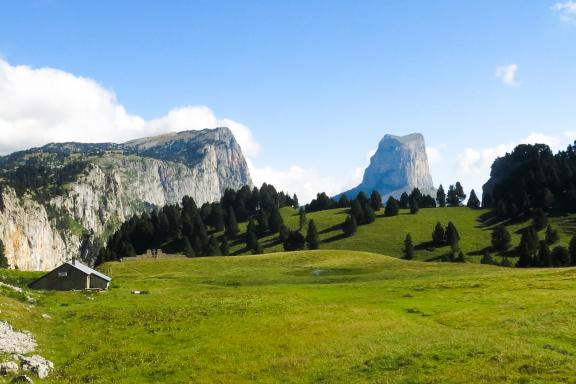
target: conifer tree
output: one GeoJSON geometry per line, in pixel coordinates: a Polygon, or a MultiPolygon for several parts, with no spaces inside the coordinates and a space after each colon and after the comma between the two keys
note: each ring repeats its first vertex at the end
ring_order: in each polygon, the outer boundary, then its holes
{"type": "Polygon", "coordinates": [[[208,240],[206,248],[204,254],[207,256],[220,256],[221,254],[221,250],[217,240],[214,236],[210,236],[208,240]]]}
{"type": "Polygon", "coordinates": [[[554,268],[555,267],[562,267],[569,266],[570,264],[570,256],[568,251],[565,247],[561,246],[557,246],[552,250],[552,254],[551,256],[554,268]]]}
{"type": "Polygon", "coordinates": [[[510,245],[511,241],[511,236],[508,231],[504,225],[499,225],[493,230],[491,240],[493,248],[498,251],[504,251],[508,249],[510,245]]]}
{"type": "Polygon", "coordinates": [[[548,225],[547,228],[545,235],[545,242],[550,245],[554,244],[555,243],[559,240],[559,234],[557,230],[552,228],[551,225],[548,225]]]}
{"type": "Polygon", "coordinates": [[[343,231],[346,236],[351,236],[355,234],[357,230],[357,224],[355,219],[353,215],[348,215],[343,225],[343,231]]]}
{"type": "Polygon", "coordinates": [[[9,267],[9,264],[7,258],[5,254],[5,248],[4,244],[1,239],[0,242],[0,269],[5,269],[9,267]]]}
{"type": "Polygon", "coordinates": [[[256,229],[257,233],[261,236],[267,232],[269,227],[268,216],[267,212],[263,209],[260,209],[257,214],[256,216],[257,224],[258,224],[256,229]]]}
{"type": "Polygon", "coordinates": [[[479,209],[481,204],[480,201],[475,192],[473,188],[470,193],[470,196],[467,203],[467,207],[473,209],[479,209]]]}
{"type": "Polygon", "coordinates": [[[382,198],[379,192],[375,190],[371,193],[370,200],[370,205],[372,209],[374,212],[378,212],[381,208],[382,204],[382,198]]]}
{"type": "Polygon", "coordinates": [[[416,197],[415,196],[411,196],[413,197],[410,197],[409,202],[410,210],[411,214],[415,214],[418,213],[419,209],[419,203],[416,197]]]}
{"type": "Polygon", "coordinates": [[[287,225],[282,224],[279,231],[279,238],[278,238],[280,242],[284,242],[288,237],[289,233],[289,229],[285,226],[287,225]]]}
{"type": "Polygon", "coordinates": [[[385,216],[395,216],[399,214],[399,205],[397,201],[394,197],[390,196],[386,204],[385,211],[385,216]]]}
{"type": "Polygon", "coordinates": [[[257,240],[255,244],[256,245],[252,248],[252,252],[250,252],[254,255],[259,255],[264,253],[264,251],[262,246],[257,240]]]}
{"type": "Polygon", "coordinates": [[[234,238],[239,231],[238,223],[237,222],[235,213],[231,206],[230,208],[229,206],[226,219],[225,226],[225,232],[228,237],[233,238],[234,238]]]}
{"type": "Polygon", "coordinates": [[[363,224],[365,223],[365,219],[363,210],[359,200],[355,199],[352,203],[352,205],[350,211],[350,215],[353,216],[358,224],[363,224]]]}
{"type": "Polygon", "coordinates": [[[229,245],[227,240],[226,236],[222,236],[220,242],[220,254],[223,256],[228,256],[230,253],[229,245]]]}
{"type": "Polygon", "coordinates": [[[185,235],[182,240],[183,248],[183,252],[186,257],[191,257],[195,256],[195,253],[190,242],[189,238],[185,235]]]}
{"type": "Polygon", "coordinates": [[[546,214],[542,209],[539,208],[534,210],[533,217],[533,221],[534,227],[536,231],[540,231],[547,227],[548,223],[548,218],[546,214]]]}
{"type": "Polygon", "coordinates": [[[440,222],[437,222],[437,223],[432,234],[432,239],[435,245],[437,246],[441,246],[444,244],[445,240],[445,232],[440,222]]]}
{"type": "Polygon", "coordinates": [[[299,227],[301,231],[307,223],[307,219],[306,214],[304,207],[301,207],[299,211],[299,227]]]}
{"type": "Polygon", "coordinates": [[[345,194],[342,194],[339,199],[338,202],[338,207],[341,208],[349,208],[351,204],[348,198],[345,194]]]}
{"type": "Polygon", "coordinates": [[[281,215],[278,207],[273,207],[273,208],[270,213],[269,228],[271,234],[273,234],[278,233],[283,223],[283,219],[281,215]]]}
{"type": "Polygon", "coordinates": [[[371,206],[372,205],[366,204],[363,208],[363,212],[364,224],[369,224],[375,221],[376,215],[374,211],[371,206]]]}
{"type": "Polygon", "coordinates": [[[464,263],[466,262],[464,253],[460,250],[457,257],[456,257],[455,261],[460,263],[464,263]]]}
{"type": "Polygon", "coordinates": [[[450,221],[447,226],[445,233],[446,239],[449,244],[454,244],[452,243],[457,242],[460,240],[460,236],[458,231],[455,225],[450,221]]]}
{"type": "Polygon", "coordinates": [[[314,250],[319,248],[319,243],[320,243],[317,229],[314,220],[310,220],[308,226],[308,228],[306,238],[306,242],[309,249],[314,250]]]}
{"type": "Polygon", "coordinates": [[[285,251],[293,251],[300,250],[304,249],[306,241],[303,235],[298,231],[290,231],[286,240],[284,241],[283,246],[285,251]]]}
{"type": "Polygon", "coordinates": [[[409,195],[405,192],[403,192],[400,198],[400,202],[399,205],[401,209],[407,209],[409,208],[410,200],[409,195]]]}
{"type": "Polygon", "coordinates": [[[537,261],[533,264],[536,264],[536,266],[543,267],[552,267],[552,259],[551,252],[546,242],[540,242],[540,243],[537,255],[537,261]]]}
{"type": "Polygon", "coordinates": [[[414,255],[414,247],[411,235],[407,234],[404,241],[404,254],[403,258],[407,260],[412,260],[414,255]]]}
{"type": "Polygon", "coordinates": [[[198,256],[202,256],[204,250],[205,244],[197,234],[195,234],[192,239],[191,242],[192,247],[197,257],[198,256]]]}
{"type": "Polygon", "coordinates": [[[480,260],[481,264],[487,264],[489,265],[494,264],[494,261],[488,250],[484,250],[482,259],[480,260]]]}
{"type": "Polygon", "coordinates": [[[436,197],[436,201],[437,201],[439,207],[446,207],[446,194],[442,185],[440,185],[437,191],[436,197]]]}

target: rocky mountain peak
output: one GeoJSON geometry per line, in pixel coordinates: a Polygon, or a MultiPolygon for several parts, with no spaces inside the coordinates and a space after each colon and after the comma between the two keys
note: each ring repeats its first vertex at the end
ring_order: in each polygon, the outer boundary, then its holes
{"type": "Polygon", "coordinates": [[[362,183],[352,190],[344,192],[349,198],[353,198],[361,191],[369,195],[374,190],[378,191],[383,197],[391,196],[398,197],[404,192],[409,192],[415,188],[419,188],[422,193],[429,194],[435,193],[433,182],[430,174],[424,137],[421,133],[414,133],[403,136],[387,134],[382,138],[377,149],[364,173],[362,183]]]}

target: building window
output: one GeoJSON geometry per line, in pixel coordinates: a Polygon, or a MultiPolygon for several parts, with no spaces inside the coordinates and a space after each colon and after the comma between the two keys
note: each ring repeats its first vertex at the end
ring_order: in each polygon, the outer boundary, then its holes
{"type": "Polygon", "coordinates": [[[68,272],[66,271],[59,271],[58,273],[58,277],[66,277],[68,276],[68,272]]]}

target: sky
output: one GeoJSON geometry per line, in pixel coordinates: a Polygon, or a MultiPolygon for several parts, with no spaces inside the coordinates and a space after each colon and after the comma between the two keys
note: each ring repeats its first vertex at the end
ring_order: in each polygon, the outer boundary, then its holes
{"type": "Polygon", "coordinates": [[[576,139],[576,1],[543,0],[421,1],[380,0],[346,1],[175,1],[133,1],[0,0],[0,154],[57,141],[119,141],[171,131],[230,126],[247,157],[255,185],[266,181],[307,201],[322,190],[332,195],[357,185],[380,139],[387,133],[402,135],[420,131],[425,136],[432,176],[436,185],[461,181],[466,190],[479,189],[489,176],[492,161],[521,143],[543,142],[560,151],[576,139]]]}

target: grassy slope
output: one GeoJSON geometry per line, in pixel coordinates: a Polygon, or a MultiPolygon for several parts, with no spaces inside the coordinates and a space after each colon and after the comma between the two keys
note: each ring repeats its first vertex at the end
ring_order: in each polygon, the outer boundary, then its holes
{"type": "Polygon", "coordinates": [[[41,353],[56,362],[57,375],[45,382],[64,383],[96,382],[101,383],[241,383],[245,382],[328,383],[480,383],[484,382],[519,383],[567,382],[576,375],[575,345],[576,325],[572,320],[576,314],[576,269],[523,270],[468,264],[410,262],[368,253],[347,251],[314,251],[260,256],[143,260],[107,264],[103,268],[114,277],[114,287],[107,293],[54,292],[36,293],[42,304],[30,309],[25,304],[14,318],[16,325],[34,331],[41,345],[41,353]],[[150,295],[130,295],[132,289],[149,290],[150,295]],[[53,319],[42,319],[40,313],[48,313],[53,319]]]}
{"type": "MultiPolygon", "coordinates": [[[[435,225],[439,220],[445,227],[450,220],[456,225],[461,236],[461,248],[468,256],[468,261],[477,262],[481,259],[483,249],[490,246],[492,228],[498,223],[490,221],[484,223],[480,220],[483,215],[487,216],[488,210],[474,210],[463,207],[459,208],[446,208],[422,209],[415,215],[411,215],[407,210],[402,210],[400,216],[390,217],[384,217],[381,210],[375,222],[358,228],[358,232],[353,236],[348,238],[343,236],[339,227],[345,219],[347,210],[339,209],[310,213],[306,214],[308,219],[314,219],[320,233],[321,249],[349,249],[383,254],[401,258],[403,254],[403,242],[407,233],[411,233],[416,249],[415,258],[419,260],[433,260],[449,252],[449,247],[436,248],[431,243],[431,235],[435,225]]],[[[571,216],[567,217],[551,218],[550,223],[559,229],[561,238],[558,244],[567,245],[571,236],[575,231],[571,216]]],[[[270,236],[260,239],[266,253],[282,251],[282,245],[276,241],[277,236],[270,236]]],[[[292,209],[286,208],[281,210],[286,224],[290,229],[298,229],[298,213],[292,209]]],[[[508,224],[508,228],[512,236],[512,243],[515,247],[520,241],[520,229],[528,226],[530,222],[508,224]]],[[[243,242],[239,242],[231,247],[232,251],[238,253],[246,253],[243,242]]],[[[540,233],[540,238],[544,239],[544,231],[540,233]]],[[[243,232],[246,226],[241,226],[243,232]]]]}

